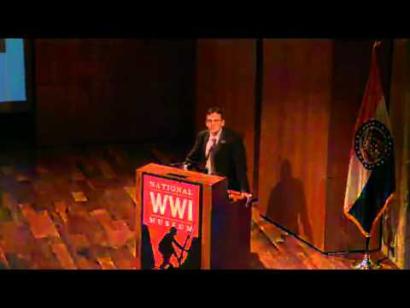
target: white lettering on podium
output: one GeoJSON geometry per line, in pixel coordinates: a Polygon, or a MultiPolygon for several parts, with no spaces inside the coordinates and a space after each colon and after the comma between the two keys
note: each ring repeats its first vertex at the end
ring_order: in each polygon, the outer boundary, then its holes
{"type": "Polygon", "coordinates": [[[165,212],[169,203],[172,218],[178,217],[180,219],[185,219],[185,215],[189,221],[193,221],[193,207],[192,200],[184,199],[180,199],[179,197],[175,197],[171,195],[163,195],[159,193],[155,194],[154,192],[150,192],[150,197],[153,211],[156,215],[158,212],[162,215],[165,215],[165,212]]]}
{"type": "MultiPolygon", "coordinates": [[[[176,217],[178,215],[179,218],[182,219],[184,218],[185,211],[187,204],[188,199],[183,199],[182,202],[182,206],[181,203],[181,199],[177,197],[175,199],[171,196],[169,196],[169,201],[171,209],[171,213],[172,217],[176,217]]],[[[188,220],[192,221],[192,201],[190,200],[188,204],[189,209],[188,212],[188,220]]]]}
{"type": "Polygon", "coordinates": [[[165,218],[163,219],[152,216],[149,219],[149,224],[169,228],[170,226],[175,227],[180,230],[182,231],[189,232],[193,233],[193,226],[189,224],[185,223],[176,223],[175,221],[169,220],[165,218]]]}
{"type": "Polygon", "coordinates": [[[180,194],[188,196],[193,196],[193,193],[191,189],[178,186],[171,185],[164,183],[158,183],[154,181],[150,180],[149,182],[149,186],[154,189],[159,190],[165,192],[171,192],[176,194],[180,194]]]}
{"type": "Polygon", "coordinates": [[[163,200],[162,197],[163,196],[159,193],[158,192],[155,199],[154,192],[150,192],[151,203],[152,205],[153,211],[154,213],[158,213],[158,207],[161,215],[164,215],[166,207],[166,195],[163,200]]]}

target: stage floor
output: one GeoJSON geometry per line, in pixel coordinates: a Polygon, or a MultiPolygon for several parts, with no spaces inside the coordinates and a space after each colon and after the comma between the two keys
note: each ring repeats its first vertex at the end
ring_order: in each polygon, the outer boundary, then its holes
{"type": "MultiPolygon", "coordinates": [[[[32,150],[23,148],[1,149],[0,156],[0,268],[11,269],[133,269],[135,252],[135,219],[134,214],[135,202],[135,169],[149,162],[167,163],[179,160],[186,149],[173,147],[172,156],[157,146],[148,144],[139,146],[133,145],[83,146],[79,147],[47,148],[32,150]]],[[[250,269],[347,269],[362,256],[361,255],[327,256],[315,250],[292,236],[287,235],[274,226],[263,222],[252,224],[250,269]]],[[[373,256],[374,260],[381,260],[385,268],[394,268],[393,264],[378,253],[373,256]]]]}
{"type": "MultiPolygon", "coordinates": [[[[251,264],[251,268],[258,269],[325,269],[329,270],[344,269],[350,269],[363,258],[363,254],[359,253],[341,254],[325,254],[315,249],[311,246],[284,231],[272,224],[261,219],[254,219],[259,222],[253,224],[251,234],[251,249],[252,255],[251,264]]],[[[398,269],[395,265],[380,252],[375,252],[371,254],[372,262],[380,265],[384,269],[398,269]]]]}

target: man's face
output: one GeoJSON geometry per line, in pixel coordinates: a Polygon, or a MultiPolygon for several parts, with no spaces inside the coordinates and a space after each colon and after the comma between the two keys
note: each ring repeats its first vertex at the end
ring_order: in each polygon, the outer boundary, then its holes
{"type": "Polygon", "coordinates": [[[206,116],[206,126],[211,134],[215,135],[221,130],[225,123],[225,122],[222,118],[221,114],[217,113],[211,113],[206,116]]]}

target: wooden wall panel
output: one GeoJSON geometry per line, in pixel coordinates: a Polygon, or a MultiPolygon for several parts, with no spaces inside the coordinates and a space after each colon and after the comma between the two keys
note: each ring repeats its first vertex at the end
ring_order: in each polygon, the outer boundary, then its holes
{"type": "Polygon", "coordinates": [[[264,74],[260,148],[259,177],[259,185],[260,209],[271,219],[322,250],[324,245],[324,231],[326,187],[327,150],[331,85],[332,42],[328,40],[274,40],[266,39],[264,43],[264,74]]]}
{"type": "Polygon", "coordinates": [[[36,109],[37,125],[37,139],[39,145],[49,145],[83,143],[118,142],[139,142],[155,139],[166,139],[179,140],[189,138],[193,128],[192,114],[194,98],[194,64],[195,40],[168,41],[164,40],[107,39],[35,39],[37,103],[36,109]]]}
{"type": "Polygon", "coordinates": [[[410,215],[408,209],[409,200],[410,150],[410,66],[410,41],[407,39],[399,39],[394,41],[391,85],[390,106],[390,115],[395,145],[396,175],[396,195],[390,208],[387,212],[383,224],[383,252],[394,262],[401,268],[410,269],[410,215]]]}
{"type": "Polygon", "coordinates": [[[256,40],[252,39],[199,39],[197,43],[197,52],[196,56],[197,60],[196,85],[196,98],[195,121],[197,132],[205,128],[205,115],[208,108],[215,105],[222,107],[225,111],[226,125],[241,134],[244,140],[247,155],[248,177],[251,187],[253,186],[253,182],[255,134],[255,100],[256,40]]]}

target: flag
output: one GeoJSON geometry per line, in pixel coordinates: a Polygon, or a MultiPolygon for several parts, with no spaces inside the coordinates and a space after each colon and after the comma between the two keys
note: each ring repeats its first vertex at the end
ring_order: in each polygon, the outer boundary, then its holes
{"type": "Polygon", "coordinates": [[[357,225],[364,237],[370,237],[373,233],[378,220],[391,202],[395,188],[394,161],[394,147],[390,124],[381,83],[376,50],[378,43],[375,43],[372,50],[370,72],[356,123],[353,144],[351,149],[344,205],[344,214],[357,225]]]}

